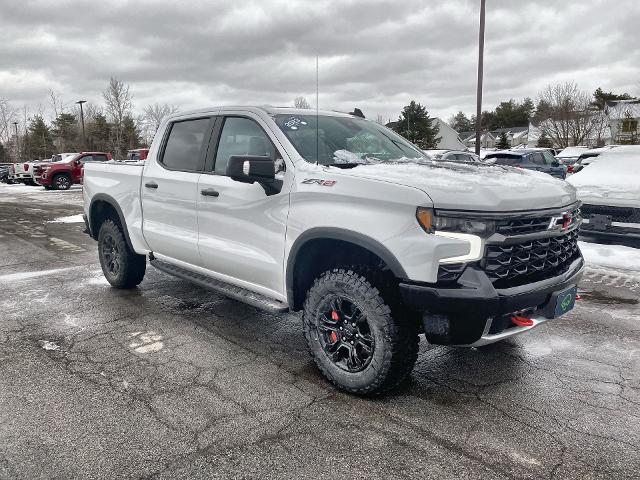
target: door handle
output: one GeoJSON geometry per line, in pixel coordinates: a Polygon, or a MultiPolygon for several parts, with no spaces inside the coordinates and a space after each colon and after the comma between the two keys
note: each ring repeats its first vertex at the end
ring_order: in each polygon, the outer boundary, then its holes
{"type": "Polygon", "coordinates": [[[146,184],[145,182],[145,187],[148,188],[152,189],[156,189],[158,188],[158,184],[154,182],[147,182],[146,184]]]}
{"type": "Polygon", "coordinates": [[[204,196],[208,196],[217,197],[219,196],[219,192],[211,188],[207,188],[209,189],[205,189],[201,190],[201,194],[204,196]]]}

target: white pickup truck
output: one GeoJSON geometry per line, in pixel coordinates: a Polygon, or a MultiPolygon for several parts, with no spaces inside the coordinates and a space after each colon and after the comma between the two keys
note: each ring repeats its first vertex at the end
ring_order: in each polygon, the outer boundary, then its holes
{"type": "Polygon", "coordinates": [[[302,325],[311,355],[324,375],[338,387],[353,393],[366,394],[389,390],[408,376],[417,358],[419,333],[435,344],[480,346],[519,334],[572,309],[584,263],[576,241],[581,218],[574,187],[546,175],[508,167],[433,162],[420,150],[390,130],[374,122],[348,114],[267,107],[222,107],[172,115],[162,123],[144,164],[86,164],[83,189],[85,219],[89,234],[98,241],[99,257],[105,277],[116,288],[133,288],[143,280],[147,259],[158,269],[274,313],[303,310],[302,325]]]}

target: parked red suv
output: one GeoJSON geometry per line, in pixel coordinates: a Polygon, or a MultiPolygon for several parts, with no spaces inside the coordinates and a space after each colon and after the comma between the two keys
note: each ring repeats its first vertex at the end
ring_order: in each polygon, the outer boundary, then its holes
{"type": "Polygon", "coordinates": [[[34,168],[34,178],[37,183],[43,186],[46,190],[53,189],[66,190],[70,188],[72,184],[78,184],[82,182],[83,170],[84,163],[89,162],[104,162],[112,159],[111,153],[103,152],[82,152],[72,157],[66,158],[60,161],[51,163],[47,165],[42,165],[34,168]]]}

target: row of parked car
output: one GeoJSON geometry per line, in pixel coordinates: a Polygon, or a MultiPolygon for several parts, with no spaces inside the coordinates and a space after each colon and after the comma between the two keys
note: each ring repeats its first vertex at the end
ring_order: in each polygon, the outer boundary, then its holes
{"type": "MultiPolygon", "coordinates": [[[[27,185],[39,185],[48,190],[67,190],[74,184],[82,183],[84,168],[85,163],[112,161],[112,154],[105,152],[77,152],[75,153],[64,153],[54,154],[51,159],[17,163],[5,166],[0,171],[0,181],[7,183],[23,183],[27,185]]],[[[128,150],[127,157],[123,162],[130,162],[145,161],[148,152],[147,148],[128,150]]]]}
{"type": "Polygon", "coordinates": [[[577,188],[579,197],[583,204],[581,209],[584,219],[581,230],[582,234],[603,238],[629,240],[633,243],[640,243],[640,163],[640,146],[610,145],[591,149],[585,146],[568,147],[560,151],[544,148],[514,148],[510,150],[482,151],[480,157],[468,151],[444,150],[426,150],[427,155],[435,161],[501,165],[510,166],[547,173],[557,178],[566,180],[577,188]]]}
{"type": "Polygon", "coordinates": [[[540,171],[561,179],[565,179],[568,171],[568,167],[554,156],[557,152],[553,149],[543,148],[520,148],[522,149],[483,151],[480,157],[469,151],[447,150],[425,150],[426,154],[435,161],[442,161],[460,163],[482,163],[500,165],[513,166],[530,170],[540,171]]]}

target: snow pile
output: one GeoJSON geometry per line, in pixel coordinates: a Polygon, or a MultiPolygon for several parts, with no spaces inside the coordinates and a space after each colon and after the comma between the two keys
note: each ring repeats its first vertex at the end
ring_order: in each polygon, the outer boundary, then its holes
{"type": "Polygon", "coordinates": [[[51,221],[47,222],[48,223],[82,223],[85,221],[84,220],[81,214],[76,215],[62,217],[59,217],[51,221]]]}
{"type": "Polygon", "coordinates": [[[612,151],[600,155],[597,160],[579,172],[569,177],[567,181],[576,187],[580,199],[605,199],[634,200],[640,204],[640,154],[621,152],[616,154],[612,151]]]}
{"type": "Polygon", "coordinates": [[[640,249],[618,245],[606,245],[590,243],[580,241],[579,246],[584,257],[587,265],[597,265],[605,267],[628,270],[640,271],[640,249]]]}

